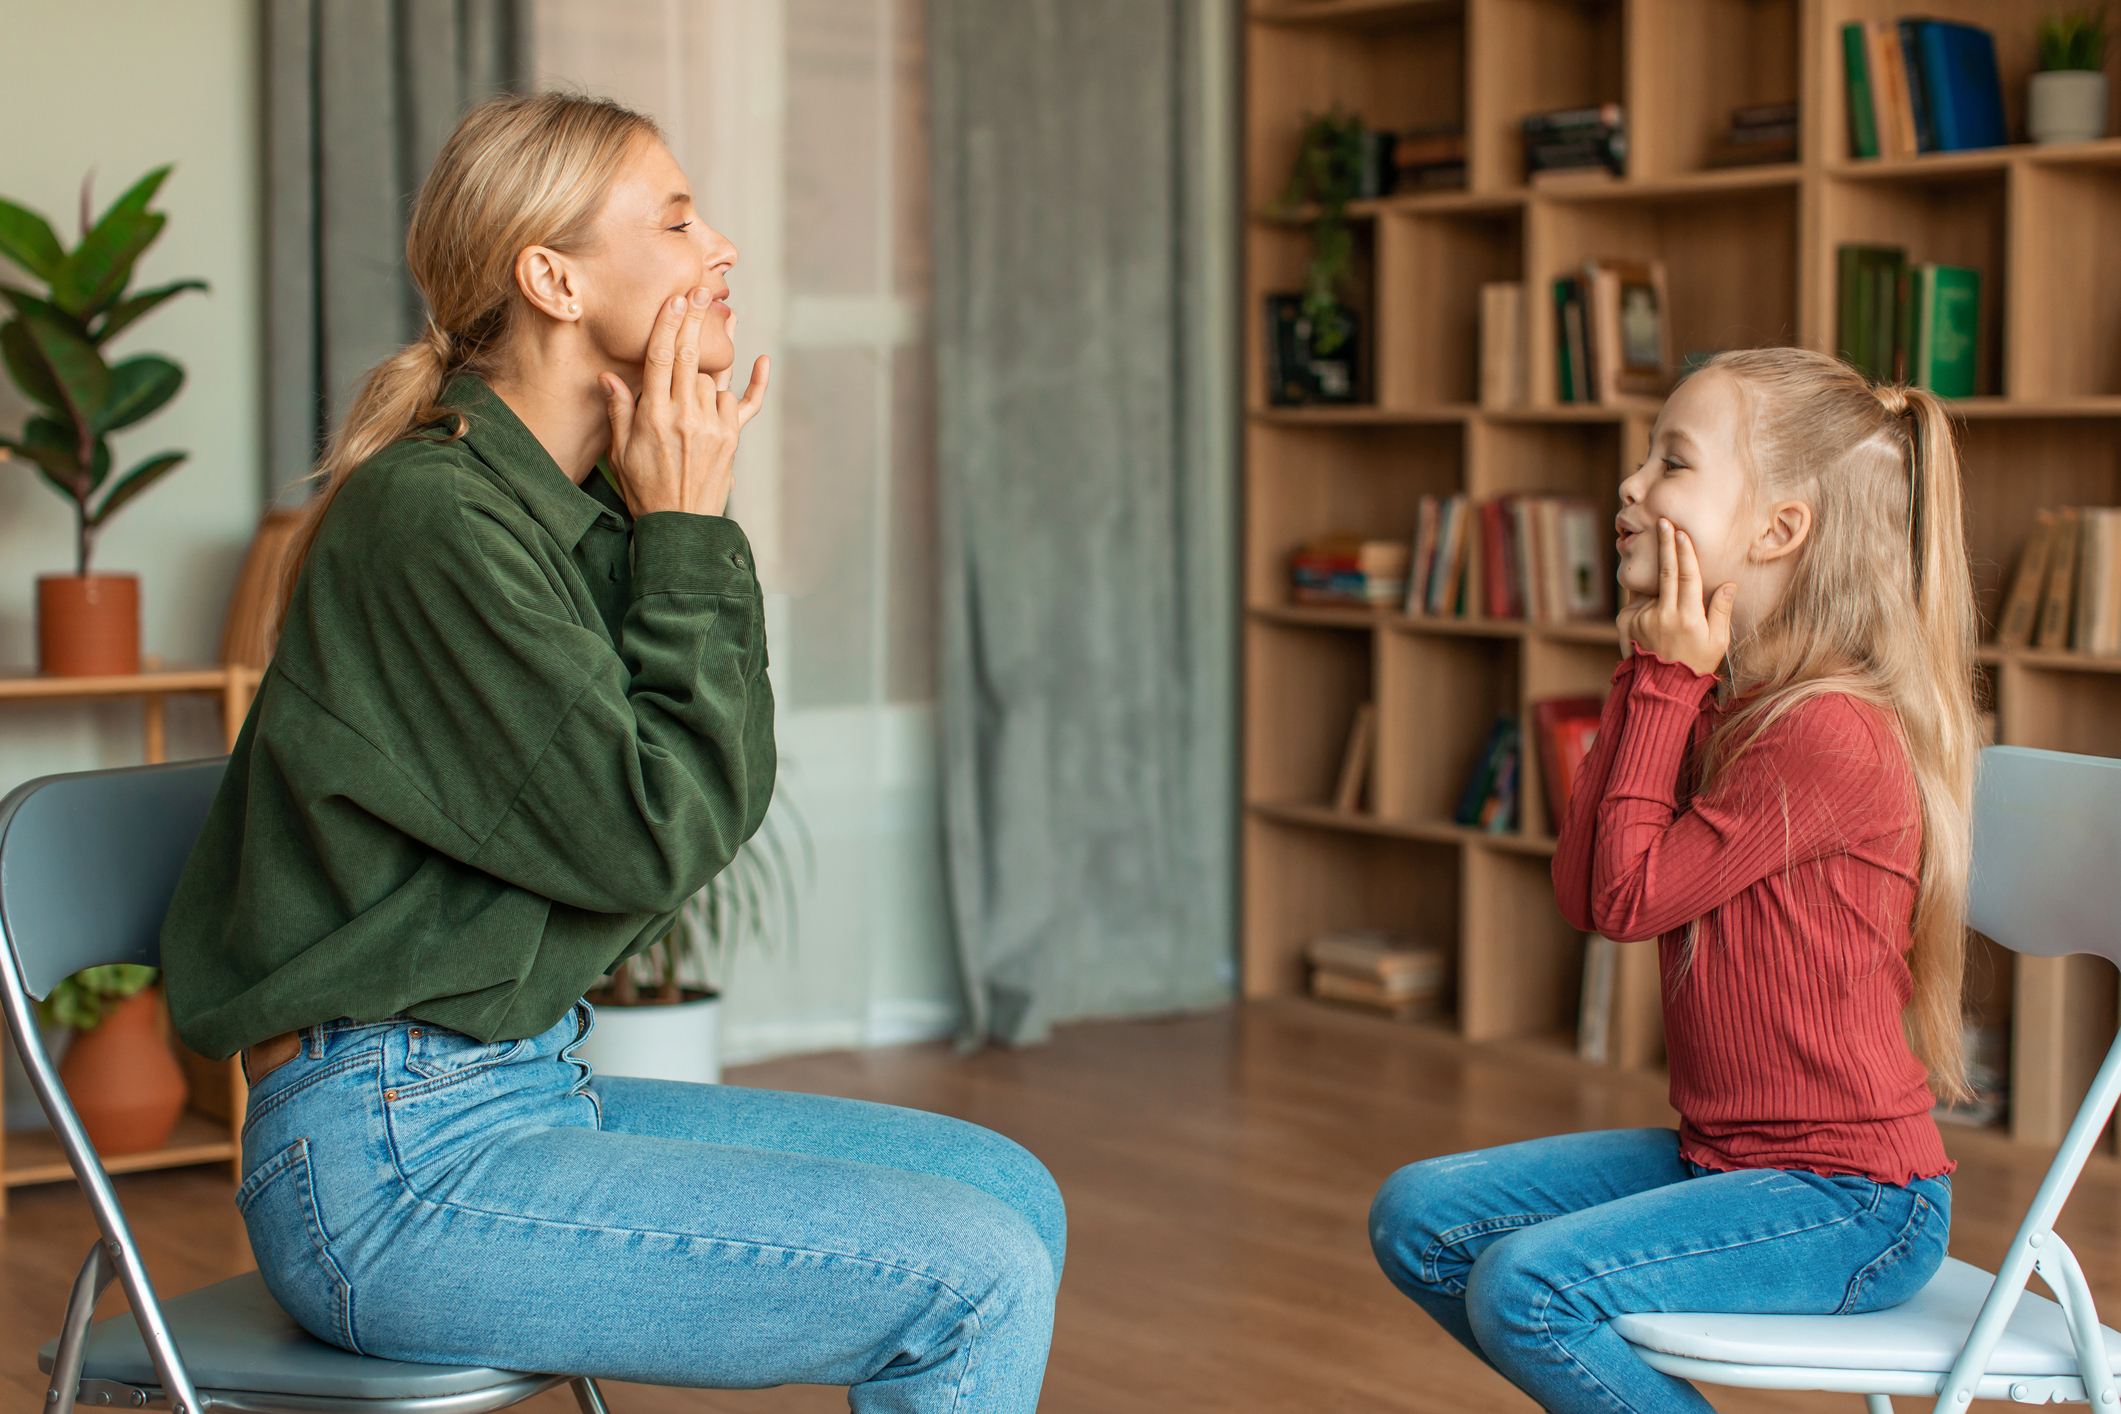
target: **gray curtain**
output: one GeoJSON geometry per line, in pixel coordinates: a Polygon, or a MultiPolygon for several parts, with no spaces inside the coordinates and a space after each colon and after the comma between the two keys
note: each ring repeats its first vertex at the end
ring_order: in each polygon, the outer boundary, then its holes
{"type": "Polygon", "coordinates": [[[425,311],[404,273],[403,247],[412,198],[438,150],[471,103],[524,81],[527,34],[515,0],[265,0],[267,167],[269,492],[275,497],[307,473],[331,420],[345,407],[363,372],[416,334],[425,311]]]}
{"type": "Polygon", "coordinates": [[[1174,1011],[1225,1001],[1234,982],[1234,484],[1229,306],[1233,243],[1230,6],[1206,0],[930,0],[939,440],[943,557],[943,777],[952,908],[975,1040],[1036,1041],[1056,1020],[1174,1011]]]}

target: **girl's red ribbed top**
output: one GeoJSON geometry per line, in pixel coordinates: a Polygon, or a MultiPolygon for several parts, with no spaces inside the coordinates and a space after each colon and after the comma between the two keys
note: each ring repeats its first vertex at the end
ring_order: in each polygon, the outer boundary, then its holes
{"type": "Polygon", "coordinates": [[[1906,957],[1919,870],[1920,814],[1912,771],[1894,725],[1881,711],[1843,694],[1822,694],[1786,714],[1740,754],[1708,791],[1692,795],[1689,759],[1723,711],[1710,700],[1714,679],[1639,651],[1622,662],[1572,796],[1552,871],[1560,909],[1573,924],[1617,940],[1659,939],[1671,1103],[1681,1116],[1681,1153],[1711,1169],[1791,1168],[1899,1183],[1952,1171],[1934,1121],[1924,1067],[1909,1050],[1900,1021],[1912,988],[1906,957]],[[1691,962],[1684,965],[1689,924],[1701,920],[1691,962]]]}

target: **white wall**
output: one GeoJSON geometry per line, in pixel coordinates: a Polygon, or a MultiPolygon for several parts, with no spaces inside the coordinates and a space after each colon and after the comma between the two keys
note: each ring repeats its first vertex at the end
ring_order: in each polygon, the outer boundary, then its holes
{"type": "MultiPolygon", "coordinates": [[[[113,439],[119,469],[162,449],[189,449],[193,458],[117,516],[99,539],[95,568],[142,576],[144,651],[172,663],[211,663],[234,573],[260,512],[261,333],[256,0],[67,0],[0,0],[0,45],[11,61],[0,87],[0,130],[11,135],[0,161],[0,195],[47,215],[68,245],[78,238],[78,196],[84,172],[95,168],[98,210],[152,166],[176,163],[157,203],[171,220],[135,275],[141,285],[195,275],[213,289],[173,300],[116,341],[114,353],[161,352],[187,368],[187,387],[159,415],[113,439]]],[[[72,570],[72,515],[67,504],[20,461],[0,464],[0,671],[27,670],[35,663],[33,578],[72,570]]],[[[0,791],[47,772],[136,762],[140,747],[135,707],[0,707],[0,791]]],[[[170,752],[173,757],[219,753],[222,741],[212,708],[172,702],[170,752]]],[[[0,378],[0,429],[18,431],[28,410],[11,385],[0,378]]],[[[27,277],[0,260],[0,279],[18,283],[27,277]]]]}
{"type": "Polygon", "coordinates": [[[704,218],[732,239],[742,256],[731,276],[741,370],[761,351],[774,357],[773,391],[764,414],[746,429],[731,512],[752,539],[766,592],[783,773],[775,810],[797,807],[815,843],[816,882],[802,897],[798,937],[739,957],[727,982],[724,1056],[732,1062],[795,1051],[895,1042],[948,1034],[961,1006],[944,913],[934,695],[933,464],[924,345],[928,283],[920,0],[536,0],[533,50],[540,82],[611,96],[656,116],[693,183],[704,218]]]}

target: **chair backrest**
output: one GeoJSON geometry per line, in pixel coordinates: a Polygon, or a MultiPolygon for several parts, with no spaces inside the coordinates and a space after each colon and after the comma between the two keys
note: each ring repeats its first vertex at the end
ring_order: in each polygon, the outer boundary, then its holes
{"type": "Polygon", "coordinates": [[[1975,800],[1968,922],[1974,929],[2013,951],[2040,956],[2093,953],[2121,965],[2121,760],[2015,747],[1991,747],[1982,752],[1975,800]]]}

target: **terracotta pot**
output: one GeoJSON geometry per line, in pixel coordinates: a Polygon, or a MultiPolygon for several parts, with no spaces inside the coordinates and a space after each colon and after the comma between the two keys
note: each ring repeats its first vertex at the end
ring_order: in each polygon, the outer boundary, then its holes
{"type": "Polygon", "coordinates": [[[140,671],[139,582],[133,575],[42,576],[37,580],[39,672],[56,676],[128,675],[140,671]]]}
{"type": "Polygon", "coordinates": [[[59,1075],[93,1145],[105,1157],[153,1150],[166,1142],[183,1111],[188,1093],[185,1077],[162,1030],[160,989],[150,988],[111,1006],[97,1026],[76,1036],[60,1066],[59,1075]]]}

